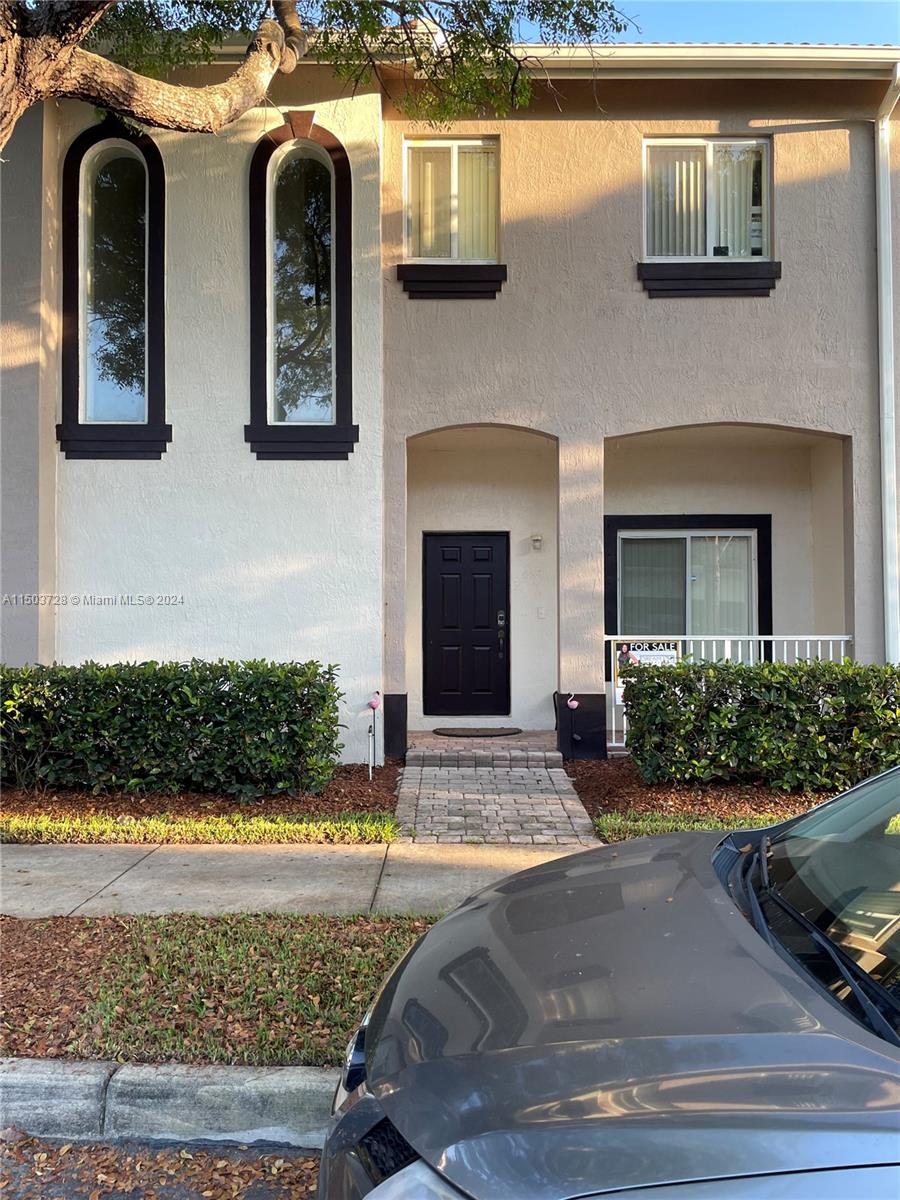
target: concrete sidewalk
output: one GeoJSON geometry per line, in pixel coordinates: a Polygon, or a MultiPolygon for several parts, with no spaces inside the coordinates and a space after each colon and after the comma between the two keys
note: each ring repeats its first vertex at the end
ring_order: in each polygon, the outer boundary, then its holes
{"type": "Polygon", "coordinates": [[[156,914],[187,911],[204,915],[267,911],[350,914],[363,912],[416,913],[445,911],[495,880],[536,864],[587,849],[579,844],[547,846],[444,845],[395,842],[389,845],[150,846],[4,845],[0,854],[0,911],[8,915],[31,918],[63,915],[156,914]]]}

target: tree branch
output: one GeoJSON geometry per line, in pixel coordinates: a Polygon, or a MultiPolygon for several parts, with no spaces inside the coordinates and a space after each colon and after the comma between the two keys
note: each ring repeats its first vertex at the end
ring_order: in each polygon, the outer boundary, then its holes
{"type": "Polygon", "coordinates": [[[295,0],[275,0],[273,7],[274,14],[285,35],[285,48],[280,69],[281,73],[290,73],[301,58],[305,57],[308,51],[308,39],[298,16],[295,0]]]}
{"type": "Polygon", "coordinates": [[[85,38],[108,10],[112,7],[114,0],[45,0],[37,8],[29,13],[28,32],[33,36],[54,38],[62,46],[77,45],[85,38]]]}
{"type": "Polygon", "coordinates": [[[23,6],[15,0],[0,0],[0,41],[8,42],[14,35],[25,14],[23,6]]]}
{"type": "Polygon", "coordinates": [[[76,48],[53,86],[53,95],[79,99],[104,106],[149,125],[190,132],[216,132],[262,101],[274,75],[280,68],[284,54],[285,37],[280,24],[271,20],[263,20],[242,63],[224,83],[200,87],[172,85],[145,77],[95,54],[76,48]]]}

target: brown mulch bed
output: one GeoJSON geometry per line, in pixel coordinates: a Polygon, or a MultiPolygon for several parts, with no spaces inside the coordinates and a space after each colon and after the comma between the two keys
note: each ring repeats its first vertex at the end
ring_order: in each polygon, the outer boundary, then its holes
{"type": "Polygon", "coordinates": [[[52,1200],[62,1196],[98,1200],[110,1197],[144,1200],[232,1200],[242,1197],[255,1200],[285,1200],[314,1196],[318,1171],[318,1158],[293,1149],[261,1152],[250,1147],[218,1146],[207,1148],[156,1147],[134,1143],[116,1146],[76,1143],[59,1144],[4,1131],[0,1155],[3,1200],[52,1200]]]}
{"type": "Polygon", "coordinates": [[[116,793],[97,795],[90,792],[4,788],[0,802],[0,810],[9,815],[37,815],[65,817],[74,814],[104,813],[119,817],[144,817],[164,815],[191,817],[227,816],[235,814],[263,816],[294,815],[329,817],[345,813],[393,813],[396,803],[396,789],[400,763],[390,759],[384,766],[375,769],[372,780],[368,780],[368,767],[359,763],[338,766],[332,781],[319,794],[281,795],[240,802],[232,797],[189,792],[174,794],[155,793],[139,795],[116,793]]]}
{"type": "Polygon", "coordinates": [[[757,814],[777,814],[784,819],[800,814],[826,798],[825,794],[796,794],[750,785],[696,785],[646,784],[630,756],[622,756],[603,760],[576,760],[565,764],[578,795],[591,817],[614,812],[641,812],[698,814],[719,818],[753,816],[757,814]]]}

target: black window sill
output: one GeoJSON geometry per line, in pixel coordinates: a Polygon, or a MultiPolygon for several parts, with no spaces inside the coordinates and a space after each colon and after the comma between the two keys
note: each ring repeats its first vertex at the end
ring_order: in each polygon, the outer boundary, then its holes
{"type": "Polygon", "coordinates": [[[258,460],[273,461],[316,460],[347,460],[359,439],[359,427],[355,425],[250,425],[245,426],[245,438],[258,460]]]}
{"type": "Polygon", "coordinates": [[[172,426],[167,424],[148,425],[128,424],[69,424],[65,423],[57,424],[57,437],[62,451],[68,459],[159,460],[172,440],[172,426]]]}
{"type": "Polygon", "coordinates": [[[397,279],[403,283],[404,291],[413,299],[494,299],[507,279],[507,267],[502,264],[410,264],[397,265],[397,279]]]}
{"type": "Polygon", "coordinates": [[[767,260],[714,262],[638,263],[637,272],[645,290],[651,298],[696,297],[768,297],[781,275],[781,263],[767,260]]]}

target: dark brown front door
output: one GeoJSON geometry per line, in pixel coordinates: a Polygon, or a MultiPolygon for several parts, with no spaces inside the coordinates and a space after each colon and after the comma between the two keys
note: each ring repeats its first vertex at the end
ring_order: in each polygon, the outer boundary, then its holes
{"type": "Polygon", "coordinates": [[[509,633],[509,537],[507,533],[425,533],[424,542],[423,634],[424,638],[424,714],[440,716],[458,715],[471,716],[506,715],[510,710],[509,633]]]}

